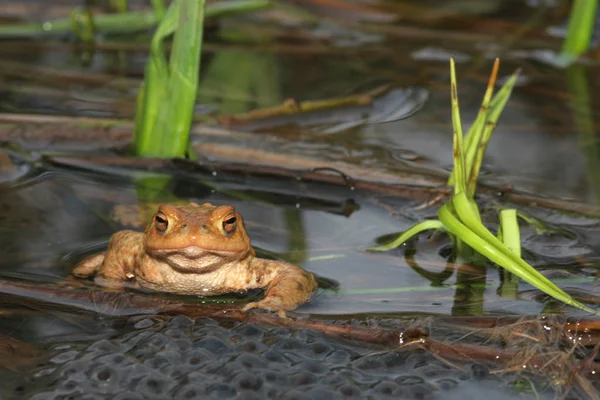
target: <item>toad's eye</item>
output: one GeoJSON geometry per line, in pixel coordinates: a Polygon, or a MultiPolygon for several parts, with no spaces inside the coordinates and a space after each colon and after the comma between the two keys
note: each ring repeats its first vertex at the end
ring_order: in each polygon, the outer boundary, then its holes
{"type": "Polygon", "coordinates": [[[235,216],[231,216],[223,221],[223,230],[227,233],[231,233],[235,231],[236,227],[236,222],[237,220],[235,216]]]}
{"type": "Polygon", "coordinates": [[[156,214],[155,218],[154,219],[155,223],[155,227],[158,232],[163,233],[167,230],[168,226],[168,221],[164,214],[156,214]]]}

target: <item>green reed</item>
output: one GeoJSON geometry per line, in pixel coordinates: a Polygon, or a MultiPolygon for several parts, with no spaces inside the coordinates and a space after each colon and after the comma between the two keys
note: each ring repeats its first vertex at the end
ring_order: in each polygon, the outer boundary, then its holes
{"type": "Polygon", "coordinates": [[[597,0],[574,0],[569,20],[568,31],[561,50],[561,64],[566,65],[570,64],[589,49],[594,28],[595,27],[598,2],[597,0]]]}
{"type": "Polygon", "coordinates": [[[554,298],[572,306],[591,313],[597,313],[574,299],[521,258],[520,234],[515,210],[502,210],[500,215],[501,227],[497,238],[482,224],[479,210],[474,200],[477,180],[482,160],[491,135],[512,91],[518,76],[517,70],[496,94],[492,97],[499,64],[496,60],[479,113],[465,139],[463,135],[458,98],[458,88],[456,80],[454,59],[450,60],[451,75],[451,92],[453,135],[453,170],[449,181],[454,187],[453,196],[438,210],[438,220],[427,220],[417,224],[401,233],[393,242],[369,249],[371,251],[386,251],[397,247],[424,230],[441,230],[446,232],[452,237],[457,255],[469,260],[477,260],[477,256],[482,256],[527,282],[554,298]]]}

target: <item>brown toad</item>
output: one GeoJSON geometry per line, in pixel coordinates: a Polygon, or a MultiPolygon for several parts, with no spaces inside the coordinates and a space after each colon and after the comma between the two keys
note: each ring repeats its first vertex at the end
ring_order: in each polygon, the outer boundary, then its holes
{"type": "Polygon", "coordinates": [[[247,304],[243,309],[261,308],[282,313],[294,309],[308,301],[318,286],[314,275],[292,264],[284,262],[257,258],[245,229],[242,218],[232,206],[215,206],[209,203],[201,204],[191,203],[187,205],[161,205],[143,233],[127,230],[117,232],[111,237],[106,251],[81,261],[71,273],[78,277],[95,277],[95,281],[106,286],[121,286],[126,282],[139,287],[176,294],[209,296],[242,291],[254,288],[265,288],[265,294],[262,300],[247,304]]]}

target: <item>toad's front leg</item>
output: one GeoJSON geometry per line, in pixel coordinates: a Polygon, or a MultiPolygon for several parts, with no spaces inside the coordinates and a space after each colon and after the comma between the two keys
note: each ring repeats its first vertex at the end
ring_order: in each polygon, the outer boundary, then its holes
{"type": "Polygon", "coordinates": [[[83,278],[94,276],[97,283],[106,286],[117,286],[134,277],[135,265],[137,259],[143,251],[143,233],[126,230],[113,234],[105,252],[89,257],[78,263],[72,271],[72,275],[83,278]]]}
{"type": "Polygon", "coordinates": [[[275,261],[260,259],[253,259],[251,267],[255,269],[264,271],[264,274],[258,274],[260,278],[264,279],[262,283],[266,285],[264,298],[257,302],[248,303],[242,310],[245,311],[254,308],[259,308],[277,312],[284,316],[285,311],[293,310],[307,302],[316,290],[318,285],[314,275],[293,264],[275,261]]]}
{"type": "Polygon", "coordinates": [[[95,254],[87,257],[78,263],[71,272],[71,274],[79,278],[87,278],[95,275],[98,268],[103,264],[105,256],[104,251],[103,253],[95,254]]]}

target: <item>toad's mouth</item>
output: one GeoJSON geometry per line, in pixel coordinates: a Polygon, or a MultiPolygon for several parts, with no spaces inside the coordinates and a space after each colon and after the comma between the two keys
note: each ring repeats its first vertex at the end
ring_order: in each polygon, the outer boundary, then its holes
{"type": "Polygon", "coordinates": [[[249,249],[245,247],[207,246],[198,247],[200,246],[170,247],[153,248],[147,246],[146,250],[149,254],[165,256],[178,255],[184,256],[191,259],[196,259],[204,257],[216,256],[227,257],[233,257],[237,256],[242,257],[248,253],[249,249]]]}

